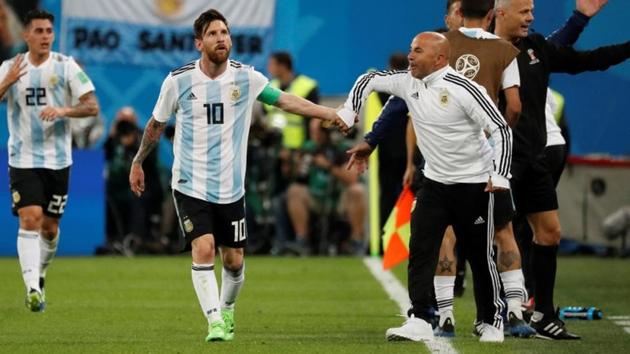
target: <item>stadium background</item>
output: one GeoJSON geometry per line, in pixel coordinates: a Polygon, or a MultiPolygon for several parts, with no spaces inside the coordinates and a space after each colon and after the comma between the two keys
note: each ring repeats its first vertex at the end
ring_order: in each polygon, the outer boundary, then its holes
{"type": "MultiPolygon", "coordinates": [[[[294,54],[297,70],[319,80],[321,92],[324,96],[332,97],[344,95],[351,87],[355,78],[369,68],[385,68],[388,56],[395,51],[406,51],[414,33],[443,26],[444,1],[401,1],[387,2],[366,0],[359,3],[346,0],[301,1],[277,0],[268,2],[275,7],[272,25],[260,31],[264,36],[265,50],[257,56],[247,52],[233,55],[235,59],[254,64],[263,72],[267,54],[272,50],[287,50],[294,54]]],[[[567,75],[553,75],[552,85],[565,96],[567,104],[566,110],[572,138],[572,155],[602,154],[608,156],[630,156],[630,121],[627,117],[627,97],[630,84],[630,63],[624,63],[605,72],[581,74],[578,79],[567,75]]],[[[103,242],[104,219],[103,164],[102,150],[75,151],[69,204],[62,226],[63,240],[59,255],[86,255],[92,253],[95,246],[103,242]]],[[[87,73],[94,81],[107,127],[118,108],[127,105],[135,107],[144,123],[149,116],[163,78],[173,66],[160,66],[160,62],[151,62],[145,66],[100,62],[77,57],[85,63],[87,73]]],[[[605,9],[593,20],[575,46],[584,49],[627,40],[627,15],[630,11],[630,1],[611,1],[605,9]]],[[[575,5],[574,0],[552,1],[536,1],[534,29],[546,35],[560,26],[569,16],[575,5]]],[[[0,221],[6,233],[0,239],[0,255],[14,255],[16,219],[11,216],[8,188],[1,188],[0,196],[0,221]]],[[[41,6],[52,11],[58,19],[56,49],[66,38],[59,25],[65,21],[61,0],[43,0],[41,6]]],[[[0,139],[3,143],[0,160],[6,167],[6,103],[0,105],[0,139]]],[[[222,8],[224,1],[205,1],[208,7],[222,8]]],[[[0,185],[8,186],[7,175],[1,174],[0,185]]],[[[621,181],[620,186],[627,192],[627,182],[621,181]]],[[[197,53],[191,53],[191,60],[197,53]]]]}

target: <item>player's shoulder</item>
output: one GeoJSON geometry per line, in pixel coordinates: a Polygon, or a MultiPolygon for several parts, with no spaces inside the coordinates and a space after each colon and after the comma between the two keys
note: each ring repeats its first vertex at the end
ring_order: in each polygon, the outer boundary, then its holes
{"type": "Polygon", "coordinates": [[[195,68],[197,60],[195,60],[171,70],[169,74],[170,77],[174,77],[185,73],[191,73],[194,68],[195,68]]]}
{"type": "Polygon", "coordinates": [[[230,59],[229,61],[229,65],[232,69],[236,70],[253,71],[254,69],[252,66],[244,64],[238,61],[230,59]]]}

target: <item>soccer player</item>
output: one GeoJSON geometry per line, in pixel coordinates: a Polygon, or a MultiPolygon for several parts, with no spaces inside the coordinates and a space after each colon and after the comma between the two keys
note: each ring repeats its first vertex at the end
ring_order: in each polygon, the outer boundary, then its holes
{"type": "MultiPolygon", "coordinates": [[[[446,227],[451,224],[467,252],[474,276],[478,326],[482,342],[502,342],[504,337],[501,313],[504,305],[499,296],[500,289],[499,276],[491,254],[494,235],[493,209],[494,201],[493,192],[509,189],[509,171],[511,160],[511,131],[484,88],[454,71],[448,64],[450,55],[448,40],[443,35],[427,31],[413,38],[409,55],[410,71],[373,72],[359,77],[338,117],[350,128],[364,101],[373,90],[386,92],[404,99],[410,111],[418,146],[426,159],[424,184],[418,195],[412,213],[408,282],[412,308],[408,311],[409,317],[401,327],[388,329],[386,333],[387,340],[428,340],[434,337],[427,311],[432,304],[431,290],[440,246],[446,227]],[[494,150],[485,135],[488,131],[495,143],[494,150]]],[[[364,141],[352,148],[349,166],[356,164],[359,171],[364,169],[373,147],[364,141]]]]}
{"type": "MultiPolygon", "coordinates": [[[[496,26],[495,33],[502,38],[512,42],[520,51],[517,60],[519,67],[521,82],[520,93],[523,108],[519,120],[514,129],[514,159],[511,171],[513,175],[512,183],[514,199],[517,213],[525,215],[532,228],[534,236],[531,252],[532,275],[535,281],[535,310],[530,323],[539,337],[558,340],[567,339],[579,339],[580,337],[567,331],[565,325],[557,316],[553,302],[553,294],[557,265],[557,253],[561,235],[558,214],[558,204],[552,174],[545,160],[546,132],[545,104],[550,72],[578,73],[588,70],[604,70],[630,57],[630,41],[620,45],[602,47],[592,51],[577,51],[569,47],[557,46],[545,40],[543,36],[535,33],[529,34],[529,27],[534,19],[533,14],[534,0],[497,0],[495,5],[496,15],[496,26]]],[[[576,0],[576,4],[590,3],[589,9],[585,15],[590,16],[598,12],[606,1],[592,1],[576,0]]]]}
{"type": "Polygon", "coordinates": [[[98,114],[99,109],[92,82],[72,58],[50,50],[56,35],[53,31],[54,15],[42,10],[33,10],[26,15],[24,39],[28,47],[28,51],[2,63],[0,67],[0,97],[7,97],[9,138],[8,144],[10,185],[13,212],[19,219],[17,246],[20,265],[27,292],[26,305],[33,312],[43,311],[45,307],[44,283],[47,269],[56,252],[59,239],[59,222],[66,208],[70,167],[72,163],[71,146],[71,132],[68,118],[92,117],[98,114]],[[75,106],[70,103],[78,101],[75,106]]]}
{"type": "Polygon", "coordinates": [[[140,149],[134,159],[129,178],[131,189],[138,196],[144,191],[144,178],[142,163],[152,149],[156,146],[170,116],[175,115],[174,159],[171,184],[181,228],[187,242],[192,247],[192,282],[200,304],[209,324],[206,341],[232,340],[234,335],[234,304],[244,282],[244,247],[247,237],[244,214],[244,185],[247,143],[253,103],[258,100],[295,114],[332,121],[337,117],[334,109],[317,105],[295,95],[284,93],[271,87],[265,77],[251,67],[229,59],[232,44],[227,19],[216,10],[210,9],[199,16],[194,23],[195,45],[202,55],[199,59],[174,70],[165,79],[151,118],[147,123],[140,149]],[[220,296],[214,271],[215,245],[219,246],[223,266],[220,296]]]}

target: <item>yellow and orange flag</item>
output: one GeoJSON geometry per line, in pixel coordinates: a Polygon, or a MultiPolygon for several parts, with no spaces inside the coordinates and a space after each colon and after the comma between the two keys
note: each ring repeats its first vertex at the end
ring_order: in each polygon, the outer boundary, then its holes
{"type": "Polygon", "coordinates": [[[411,212],[414,196],[409,187],[405,187],[398,199],[388,219],[383,228],[383,246],[384,248],[383,263],[383,269],[389,269],[409,258],[410,222],[411,212]]]}

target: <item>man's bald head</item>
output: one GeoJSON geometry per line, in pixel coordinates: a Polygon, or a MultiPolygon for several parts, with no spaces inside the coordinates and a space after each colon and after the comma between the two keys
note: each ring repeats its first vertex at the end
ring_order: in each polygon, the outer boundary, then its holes
{"type": "Polygon", "coordinates": [[[435,32],[424,32],[415,36],[411,45],[411,50],[408,58],[410,63],[410,69],[412,76],[421,79],[430,74],[448,65],[450,54],[450,46],[446,37],[439,33],[435,32]]]}

